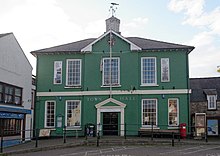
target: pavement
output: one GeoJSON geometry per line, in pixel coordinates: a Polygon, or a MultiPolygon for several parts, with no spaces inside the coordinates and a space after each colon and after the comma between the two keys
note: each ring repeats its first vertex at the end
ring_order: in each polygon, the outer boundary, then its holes
{"type": "Polygon", "coordinates": [[[128,137],[126,138],[113,136],[115,137],[101,137],[97,143],[97,138],[95,137],[87,137],[89,138],[81,137],[67,137],[65,141],[63,138],[45,138],[37,140],[38,141],[34,140],[27,141],[18,145],[13,146],[9,147],[4,147],[2,153],[0,153],[1,156],[13,155],[32,152],[51,150],[55,149],[68,148],[79,146],[101,146],[106,145],[104,146],[127,145],[150,145],[165,144],[173,146],[184,144],[193,144],[200,145],[204,144],[215,145],[220,145],[220,138],[208,138],[208,140],[207,141],[203,139],[179,139],[181,140],[176,139],[172,140],[172,138],[153,138],[153,140],[149,137],[128,137]]]}

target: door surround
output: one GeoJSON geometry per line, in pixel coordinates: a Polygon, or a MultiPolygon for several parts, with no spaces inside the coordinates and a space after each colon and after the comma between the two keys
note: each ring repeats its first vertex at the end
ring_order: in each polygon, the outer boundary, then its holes
{"type": "Polygon", "coordinates": [[[117,100],[112,98],[109,98],[105,100],[95,105],[95,106],[97,110],[97,125],[101,123],[101,113],[104,112],[119,112],[120,114],[120,120],[121,118],[120,122],[121,126],[120,124],[120,130],[121,130],[119,134],[121,135],[119,136],[124,136],[124,110],[126,106],[127,105],[117,100]],[[115,106],[106,106],[104,105],[108,103],[111,102],[115,104],[117,105],[115,106]]]}

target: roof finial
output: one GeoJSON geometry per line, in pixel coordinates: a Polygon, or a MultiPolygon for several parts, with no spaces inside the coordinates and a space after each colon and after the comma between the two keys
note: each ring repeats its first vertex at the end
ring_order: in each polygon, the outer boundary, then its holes
{"type": "Polygon", "coordinates": [[[111,5],[109,10],[111,13],[113,18],[115,14],[115,12],[117,9],[116,5],[120,5],[116,3],[111,3],[111,5]]]}

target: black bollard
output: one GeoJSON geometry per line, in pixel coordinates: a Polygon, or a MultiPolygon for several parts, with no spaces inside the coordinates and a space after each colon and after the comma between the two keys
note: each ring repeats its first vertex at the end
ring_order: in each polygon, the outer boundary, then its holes
{"type": "Polygon", "coordinates": [[[172,132],[172,146],[174,146],[174,132],[172,132]]]}

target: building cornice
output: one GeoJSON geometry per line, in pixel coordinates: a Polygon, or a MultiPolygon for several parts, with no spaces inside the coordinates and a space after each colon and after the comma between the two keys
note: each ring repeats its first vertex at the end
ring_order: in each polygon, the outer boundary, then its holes
{"type": "MultiPolygon", "coordinates": [[[[144,95],[161,94],[186,94],[191,93],[191,90],[189,89],[171,89],[169,90],[132,90],[128,91],[120,90],[114,90],[112,91],[112,95],[144,95]]],[[[110,93],[110,91],[73,91],[69,92],[37,92],[37,96],[80,96],[97,95],[109,95],[110,93]]]]}

